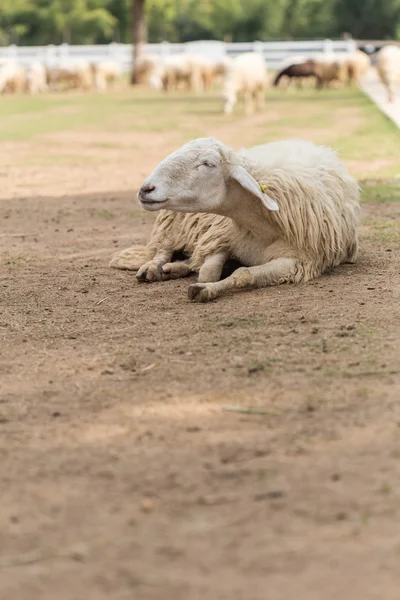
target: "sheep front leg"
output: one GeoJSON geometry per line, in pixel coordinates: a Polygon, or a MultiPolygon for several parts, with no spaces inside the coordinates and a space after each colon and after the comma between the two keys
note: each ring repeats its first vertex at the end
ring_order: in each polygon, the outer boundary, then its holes
{"type": "Polygon", "coordinates": [[[394,82],[390,82],[387,87],[388,95],[388,101],[389,103],[393,103],[395,100],[396,95],[395,91],[395,87],[393,83],[394,82]]]}
{"type": "MultiPolygon", "coordinates": [[[[222,271],[224,265],[229,256],[228,252],[222,252],[217,254],[211,255],[206,257],[199,270],[198,282],[214,282],[219,281],[222,271]]],[[[198,267],[194,266],[191,260],[189,259],[182,261],[178,261],[164,264],[162,270],[164,274],[162,279],[176,279],[186,277],[198,270],[198,267]]]]}
{"type": "Polygon", "coordinates": [[[244,107],[245,115],[249,115],[253,114],[254,110],[253,96],[253,92],[250,90],[246,90],[244,93],[244,107]]]}
{"type": "Polygon", "coordinates": [[[167,263],[171,262],[173,253],[173,249],[165,249],[159,249],[152,260],[149,261],[142,265],[138,271],[136,277],[140,282],[147,282],[162,281],[164,278],[163,266],[167,263]]]}
{"type": "Polygon", "coordinates": [[[257,106],[257,110],[263,110],[265,107],[265,93],[264,88],[260,87],[261,88],[258,88],[255,94],[256,104],[257,106]]]}
{"type": "Polygon", "coordinates": [[[162,269],[163,273],[163,280],[172,279],[176,279],[185,277],[189,276],[192,272],[192,270],[189,264],[189,259],[181,261],[169,262],[163,265],[162,269]]]}
{"type": "Polygon", "coordinates": [[[232,275],[221,281],[213,283],[201,284],[201,283],[190,285],[188,289],[188,295],[189,299],[195,302],[207,302],[213,300],[225,292],[236,289],[245,289],[258,288],[285,283],[294,282],[299,266],[298,260],[291,258],[277,258],[263,265],[251,267],[242,267],[236,270],[232,275]]]}
{"type": "Polygon", "coordinates": [[[228,252],[223,252],[208,256],[205,260],[199,271],[198,281],[202,283],[205,282],[216,282],[220,279],[223,267],[229,256],[228,252]]]}

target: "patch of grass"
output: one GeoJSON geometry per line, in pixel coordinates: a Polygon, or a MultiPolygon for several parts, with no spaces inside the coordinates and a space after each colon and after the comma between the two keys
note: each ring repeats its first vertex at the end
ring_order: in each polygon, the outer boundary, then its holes
{"type": "Polygon", "coordinates": [[[395,180],[384,182],[370,180],[360,181],[362,191],[361,197],[363,202],[385,203],[396,202],[400,202],[400,180],[395,180]]]}
{"type": "Polygon", "coordinates": [[[384,482],[379,489],[379,493],[383,495],[389,495],[392,491],[392,485],[388,482],[384,482]]]}
{"type": "Polygon", "coordinates": [[[94,217],[98,217],[106,219],[110,219],[114,218],[114,216],[111,212],[106,209],[90,209],[90,215],[94,217]]]}
{"type": "Polygon", "coordinates": [[[335,377],[341,374],[336,370],[330,369],[325,371],[324,374],[327,377],[335,377]]]}
{"type": "Polygon", "coordinates": [[[3,258],[0,265],[4,267],[10,271],[16,270],[23,266],[27,263],[29,259],[25,256],[17,254],[10,254],[3,258]]]}
{"type": "Polygon", "coordinates": [[[400,244],[400,222],[393,220],[388,220],[383,218],[376,217],[363,220],[363,224],[367,229],[367,236],[374,241],[383,244],[400,244]]]}
{"type": "MultiPolygon", "coordinates": [[[[349,161],[351,171],[358,177],[400,177],[400,134],[395,125],[384,116],[359,89],[332,89],[319,91],[311,88],[296,90],[269,89],[266,94],[266,106],[264,112],[248,117],[243,114],[243,105],[240,101],[231,117],[222,116],[219,88],[199,96],[182,92],[167,95],[148,88],[127,88],[105,94],[89,93],[65,93],[36,96],[3,96],[0,120],[0,141],[48,141],[48,134],[74,131],[80,134],[95,132],[113,134],[116,138],[97,142],[96,147],[118,148],[118,135],[131,134],[132,148],[144,146],[143,134],[159,135],[177,145],[195,137],[214,135],[234,147],[248,146],[284,138],[304,138],[335,147],[344,161],[349,161]]],[[[79,145],[75,156],[80,157],[79,145]]]]}

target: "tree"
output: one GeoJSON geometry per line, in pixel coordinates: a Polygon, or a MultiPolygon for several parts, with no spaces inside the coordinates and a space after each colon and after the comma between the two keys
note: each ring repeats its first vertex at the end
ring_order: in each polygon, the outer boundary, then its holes
{"type": "Polygon", "coordinates": [[[132,40],[135,48],[134,59],[142,53],[147,31],[150,42],[182,42],[204,39],[243,41],[289,39],[338,38],[345,32],[350,32],[354,38],[367,39],[398,39],[400,35],[400,0],[0,0],[0,45],[16,44],[27,45],[59,44],[65,42],[75,44],[108,43],[114,40],[126,43],[132,40]]]}
{"type": "Polygon", "coordinates": [[[46,0],[3,0],[4,4],[0,13],[0,32],[5,32],[7,43],[44,44],[68,42],[66,43],[94,43],[98,41],[111,41],[118,20],[106,9],[105,0],[54,0],[50,2],[46,0]]]}
{"type": "Polygon", "coordinates": [[[344,31],[350,32],[354,38],[371,39],[382,39],[395,38],[398,33],[398,29],[400,20],[400,0],[335,0],[334,5],[334,19],[336,26],[336,30],[340,33],[344,31]]]}
{"type": "Polygon", "coordinates": [[[147,33],[146,28],[145,13],[144,9],[145,5],[145,0],[132,0],[132,43],[133,49],[131,83],[133,84],[137,83],[135,66],[138,58],[142,55],[145,44],[147,40],[147,33]]]}

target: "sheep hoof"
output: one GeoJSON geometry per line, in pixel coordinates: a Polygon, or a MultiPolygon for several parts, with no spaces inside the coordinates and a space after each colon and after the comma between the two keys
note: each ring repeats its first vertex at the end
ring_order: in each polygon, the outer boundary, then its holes
{"type": "Polygon", "coordinates": [[[205,284],[191,284],[188,289],[188,297],[190,301],[205,303],[214,300],[216,297],[216,292],[211,288],[205,284]]]}
{"type": "Polygon", "coordinates": [[[162,269],[160,265],[151,261],[145,264],[137,271],[136,277],[139,282],[146,282],[163,281],[163,273],[162,269]]]}

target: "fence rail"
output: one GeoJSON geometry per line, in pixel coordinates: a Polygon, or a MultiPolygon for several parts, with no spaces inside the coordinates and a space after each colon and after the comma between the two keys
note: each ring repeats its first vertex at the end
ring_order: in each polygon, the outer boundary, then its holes
{"type": "MultiPolygon", "coordinates": [[[[254,51],[261,53],[264,57],[269,67],[277,68],[282,61],[290,55],[299,54],[311,58],[320,53],[329,53],[342,54],[354,51],[358,44],[353,40],[334,41],[330,40],[321,40],[319,41],[288,41],[266,42],[227,43],[216,41],[202,41],[179,44],[164,42],[157,44],[147,44],[146,52],[156,55],[165,56],[184,52],[201,53],[211,57],[217,57],[223,55],[234,56],[240,53],[254,51]]],[[[118,62],[126,73],[130,71],[132,63],[132,44],[119,44],[114,42],[107,45],[75,45],[21,46],[11,45],[7,47],[0,47],[0,59],[12,59],[25,66],[34,60],[38,60],[48,65],[53,64],[64,58],[77,58],[95,62],[105,59],[112,59],[118,62]]]]}

